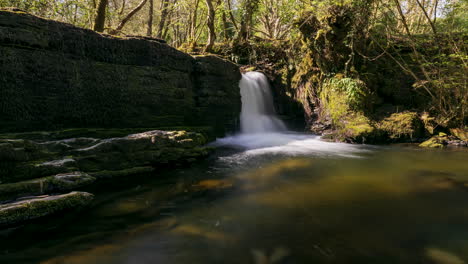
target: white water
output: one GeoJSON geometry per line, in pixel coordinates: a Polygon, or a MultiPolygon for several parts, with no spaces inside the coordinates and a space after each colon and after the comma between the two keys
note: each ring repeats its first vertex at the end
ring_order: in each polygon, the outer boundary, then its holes
{"type": "Polygon", "coordinates": [[[239,85],[242,100],[241,121],[241,130],[243,134],[261,133],[272,132],[287,131],[286,127],[284,123],[276,117],[270,85],[268,80],[265,75],[259,72],[248,72],[243,75],[239,85]]]}
{"type": "Polygon", "coordinates": [[[239,84],[241,93],[242,104],[241,117],[241,133],[239,134],[219,139],[213,145],[234,147],[243,149],[245,151],[226,158],[232,161],[242,161],[249,157],[254,156],[268,154],[298,155],[337,156],[358,157],[354,153],[366,151],[361,147],[354,145],[339,143],[332,143],[321,141],[319,136],[288,131],[286,126],[281,120],[276,117],[270,85],[266,76],[258,72],[248,72],[243,74],[242,78],[239,84]]]}

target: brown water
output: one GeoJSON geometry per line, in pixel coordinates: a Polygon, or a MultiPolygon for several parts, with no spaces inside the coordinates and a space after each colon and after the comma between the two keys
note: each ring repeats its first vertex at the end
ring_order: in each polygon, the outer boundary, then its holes
{"type": "Polygon", "coordinates": [[[468,263],[468,183],[468,150],[462,149],[427,150],[409,146],[374,147],[324,143],[317,140],[302,141],[296,138],[297,142],[286,141],[282,146],[266,146],[258,139],[248,143],[250,149],[221,150],[205,163],[193,167],[158,173],[125,182],[115,180],[90,191],[98,194],[92,207],[78,213],[70,213],[63,217],[58,216],[0,234],[0,263],[86,264],[209,263],[468,263]]]}

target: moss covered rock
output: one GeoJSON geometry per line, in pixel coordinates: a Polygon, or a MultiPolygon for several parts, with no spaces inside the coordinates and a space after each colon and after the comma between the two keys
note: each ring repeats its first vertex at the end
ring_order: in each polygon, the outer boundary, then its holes
{"type": "Polygon", "coordinates": [[[436,136],[434,136],[420,144],[419,146],[421,147],[434,148],[441,148],[448,145],[453,146],[464,147],[468,147],[468,141],[463,141],[452,135],[448,135],[445,133],[441,132],[436,136]]]}
{"type": "Polygon", "coordinates": [[[447,145],[448,138],[445,136],[434,136],[429,139],[425,141],[419,145],[420,147],[433,148],[441,148],[447,145]]]}
{"type": "Polygon", "coordinates": [[[337,130],[339,137],[343,137],[342,141],[346,141],[355,143],[371,143],[375,142],[376,133],[376,129],[368,118],[361,114],[351,114],[344,120],[341,128],[337,130]]]}
{"type": "Polygon", "coordinates": [[[400,113],[394,113],[387,117],[377,124],[377,128],[383,132],[391,141],[395,141],[408,140],[412,141],[422,136],[423,134],[423,125],[421,120],[416,112],[405,111],[400,113]]]}
{"type": "Polygon", "coordinates": [[[92,194],[84,192],[72,192],[67,194],[50,196],[44,196],[30,197],[27,199],[0,205],[0,226],[14,225],[22,222],[35,219],[56,213],[68,209],[76,209],[87,205],[92,201],[94,196],[92,194]]]}
{"type": "Polygon", "coordinates": [[[343,141],[361,143],[367,142],[372,143],[375,139],[377,131],[371,120],[364,115],[365,110],[370,94],[363,82],[358,79],[345,78],[340,75],[335,76],[335,77],[325,80],[320,91],[320,102],[321,110],[319,122],[326,122],[330,120],[332,125],[333,131],[328,137],[338,141],[343,141]]]}
{"type": "Polygon", "coordinates": [[[70,191],[85,186],[94,182],[95,178],[85,173],[79,172],[70,172],[72,173],[57,174],[57,175],[26,181],[18,182],[7,184],[0,184],[0,201],[11,200],[24,196],[38,195],[70,191]]]}

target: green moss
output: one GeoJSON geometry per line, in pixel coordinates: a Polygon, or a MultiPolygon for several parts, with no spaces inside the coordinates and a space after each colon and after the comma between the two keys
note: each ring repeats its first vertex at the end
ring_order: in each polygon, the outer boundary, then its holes
{"type": "Polygon", "coordinates": [[[75,209],[87,205],[92,201],[94,196],[92,194],[83,192],[72,192],[68,194],[54,196],[40,197],[8,204],[0,205],[0,226],[11,225],[38,218],[68,209],[75,209]]]}
{"type": "Polygon", "coordinates": [[[444,140],[437,136],[435,136],[431,138],[430,139],[425,141],[419,145],[420,147],[431,148],[440,148],[444,147],[444,140]]]}
{"type": "Polygon", "coordinates": [[[376,129],[370,120],[364,115],[366,102],[369,95],[367,88],[362,81],[355,79],[345,78],[341,75],[335,75],[335,77],[328,79],[324,81],[320,92],[321,116],[322,120],[330,120],[335,130],[332,137],[336,140],[340,141],[361,142],[365,142],[375,137],[376,129]]]}
{"type": "Polygon", "coordinates": [[[0,184],[0,201],[7,200],[12,200],[22,196],[38,195],[59,192],[69,191],[92,183],[96,179],[87,174],[79,172],[74,172],[72,173],[60,174],[56,175],[32,180],[6,184],[0,184]]]}
{"type": "Polygon", "coordinates": [[[325,80],[322,85],[322,88],[320,93],[320,97],[322,104],[328,111],[334,121],[338,120],[350,110],[360,112],[365,112],[370,93],[365,83],[358,79],[346,78],[339,74],[338,74],[333,77],[325,80]]]}
{"type": "Polygon", "coordinates": [[[358,113],[350,114],[345,118],[337,131],[340,138],[342,138],[346,141],[355,142],[360,143],[371,142],[375,141],[375,134],[376,130],[369,119],[363,115],[358,113]]]}
{"type": "Polygon", "coordinates": [[[422,124],[420,118],[416,112],[412,112],[406,111],[407,112],[395,113],[384,119],[376,125],[379,129],[388,135],[390,139],[398,139],[407,138],[412,139],[421,136],[422,130],[422,124]]]}

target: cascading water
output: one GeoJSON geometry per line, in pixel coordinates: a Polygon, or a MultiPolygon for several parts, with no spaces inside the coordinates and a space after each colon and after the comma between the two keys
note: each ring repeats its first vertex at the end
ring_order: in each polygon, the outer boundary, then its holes
{"type": "Polygon", "coordinates": [[[306,155],[343,155],[348,156],[357,151],[362,151],[352,145],[337,143],[322,142],[318,136],[310,134],[299,133],[287,130],[286,126],[281,120],[276,117],[271,90],[268,80],[265,75],[259,72],[248,72],[243,74],[239,84],[242,102],[242,108],[240,117],[241,121],[241,133],[239,134],[219,139],[212,144],[219,146],[227,146],[246,150],[243,152],[226,158],[232,159],[236,161],[245,160],[246,157],[267,154],[306,155]]]}
{"type": "Polygon", "coordinates": [[[286,127],[284,123],[275,116],[275,111],[273,103],[273,98],[268,80],[265,75],[259,72],[248,72],[243,74],[242,78],[239,85],[242,101],[242,109],[240,118],[241,120],[241,132],[245,134],[275,132],[286,131],[286,127]]]}

